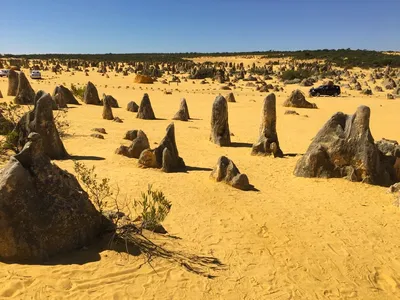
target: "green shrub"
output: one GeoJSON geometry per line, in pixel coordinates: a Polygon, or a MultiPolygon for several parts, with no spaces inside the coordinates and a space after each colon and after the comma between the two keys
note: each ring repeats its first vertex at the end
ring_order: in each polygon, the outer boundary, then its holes
{"type": "Polygon", "coordinates": [[[81,99],[85,98],[84,97],[85,87],[78,87],[75,85],[71,83],[71,90],[74,96],[79,97],[81,99]]]}
{"type": "Polygon", "coordinates": [[[147,191],[141,193],[141,200],[134,200],[134,206],[137,211],[140,210],[140,218],[142,222],[141,227],[150,230],[154,230],[163,222],[170,211],[172,204],[166,198],[163,192],[156,190],[152,190],[152,185],[149,185],[147,191]]]}
{"type": "Polygon", "coordinates": [[[109,184],[110,180],[109,178],[99,178],[95,172],[95,166],[92,166],[92,168],[88,168],[85,164],[74,161],[74,171],[76,172],[78,180],[82,182],[85,187],[90,199],[101,214],[104,212],[104,208],[108,205],[108,200],[113,194],[113,193],[109,184]]]}

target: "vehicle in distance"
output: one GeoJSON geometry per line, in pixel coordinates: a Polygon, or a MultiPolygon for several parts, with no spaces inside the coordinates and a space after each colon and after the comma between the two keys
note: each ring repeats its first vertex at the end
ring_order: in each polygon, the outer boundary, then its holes
{"type": "Polygon", "coordinates": [[[8,77],[9,71],[10,70],[4,69],[2,70],[0,70],[0,77],[8,77]]]}
{"type": "Polygon", "coordinates": [[[340,86],[336,85],[322,85],[316,88],[311,88],[309,92],[310,96],[314,97],[315,96],[317,97],[322,95],[331,96],[337,96],[341,94],[340,86]]]}
{"type": "Polygon", "coordinates": [[[41,75],[40,71],[34,70],[33,70],[30,75],[31,78],[34,79],[41,79],[41,75]]]}

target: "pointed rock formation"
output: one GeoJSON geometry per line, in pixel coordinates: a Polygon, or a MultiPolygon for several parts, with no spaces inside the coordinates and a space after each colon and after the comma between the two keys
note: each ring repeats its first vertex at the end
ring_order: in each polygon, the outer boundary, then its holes
{"type": "Polygon", "coordinates": [[[158,147],[153,150],[147,149],[142,152],[139,158],[139,165],[145,168],[161,168],[163,172],[167,172],[186,171],[186,166],[183,160],[179,155],[178,150],[176,145],[174,125],[172,122],[167,128],[167,132],[164,138],[160,143],[158,147]]]}
{"type": "Polygon", "coordinates": [[[103,109],[102,118],[108,120],[114,120],[114,117],[112,112],[111,103],[111,98],[107,96],[103,98],[103,109]]]}
{"type": "Polygon", "coordinates": [[[45,154],[40,135],[32,132],[27,139],[27,143],[20,153],[10,158],[9,162],[0,172],[0,217],[1,221],[0,240],[0,260],[8,262],[40,262],[53,255],[81,248],[96,238],[105,228],[108,223],[96,209],[73,175],[51,163],[49,158],[45,154]]]}
{"type": "Polygon", "coordinates": [[[11,69],[9,70],[8,81],[8,89],[7,96],[15,96],[17,95],[18,85],[18,73],[15,71],[11,69]]]}
{"type": "Polygon", "coordinates": [[[30,84],[28,80],[23,72],[19,72],[18,82],[18,86],[17,93],[14,99],[14,103],[22,105],[27,104],[34,104],[35,93],[30,84]]]}
{"type": "Polygon", "coordinates": [[[216,98],[213,104],[212,110],[211,123],[211,130],[210,141],[220,146],[228,146],[231,144],[229,127],[228,120],[228,108],[226,99],[220,95],[216,97],[216,98]]]}
{"type": "Polygon", "coordinates": [[[145,93],[140,104],[140,106],[137,114],[137,118],[142,119],[152,120],[156,119],[155,116],[149,97],[147,93],[145,93]]]}
{"type": "Polygon", "coordinates": [[[54,121],[52,106],[53,106],[54,102],[49,94],[43,93],[44,94],[38,93],[36,97],[41,97],[35,102],[35,106],[33,110],[25,114],[18,123],[16,130],[18,134],[18,148],[21,150],[28,141],[29,134],[33,132],[40,134],[42,141],[44,151],[47,156],[52,159],[65,159],[69,157],[60,138],[59,134],[54,121]]]}
{"type": "Polygon", "coordinates": [[[227,103],[228,102],[236,102],[234,94],[231,92],[226,96],[227,103]]]}
{"type": "Polygon", "coordinates": [[[104,100],[107,96],[109,104],[113,108],[119,108],[118,102],[113,96],[109,95],[103,94],[103,98],[102,102],[104,103],[104,100]]]}
{"type": "Polygon", "coordinates": [[[187,121],[190,119],[188,107],[185,98],[182,98],[181,100],[180,107],[177,113],[174,115],[173,120],[176,120],[187,121]]]}
{"type": "Polygon", "coordinates": [[[139,158],[141,154],[144,150],[149,149],[150,147],[148,139],[146,135],[143,131],[137,129],[136,133],[136,137],[132,140],[132,144],[128,147],[124,146],[120,146],[116,151],[117,154],[123,155],[132,158],[139,158]]]}
{"type": "Polygon", "coordinates": [[[288,99],[284,102],[283,106],[286,107],[305,108],[311,108],[316,109],[317,107],[315,103],[311,103],[306,100],[304,95],[301,91],[297,89],[292,92],[288,99]]]}
{"type": "Polygon", "coordinates": [[[128,103],[127,107],[127,111],[134,112],[138,112],[139,108],[139,106],[133,101],[132,101],[128,103]]]}
{"type": "Polygon", "coordinates": [[[222,155],[218,160],[217,164],[214,168],[210,176],[212,178],[218,182],[222,182],[221,181],[238,189],[245,190],[249,190],[253,188],[249,183],[248,177],[244,173],[242,175],[232,160],[222,155]]]}
{"type": "Polygon", "coordinates": [[[87,104],[96,105],[100,105],[101,103],[99,97],[98,92],[96,88],[93,83],[89,81],[85,89],[84,94],[83,102],[87,104]]]}
{"type": "MultiPolygon", "coordinates": [[[[357,110],[354,115],[349,115],[339,112],[332,116],[315,137],[304,155],[298,162],[294,171],[295,176],[306,177],[340,178],[344,177],[352,181],[362,182],[379,185],[388,186],[400,180],[400,178],[396,178],[394,166],[396,161],[396,157],[384,154],[375,143],[370,131],[369,123],[370,119],[370,108],[365,106],[360,106],[357,110]]],[[[400,156],[400,152],[396,154],[400,156]]]]}
{"type": "Polygon", "coordinates": [[[265,98],[261,115],[261,123],[259,133],[259,138],[257,142],[253,145],[252,150],[252,155],[259,155],[257,154],[266,155],[274,155],[274,157],[283,157],[283,153],[280,148],[276,128],[276,99],[275,94],[271,93],[265,98]]]}
{"type": "Polygon", "coordinates": [[[62,108],[60,105],[61,102],[61,105],[73,104],[74,105],[80,105],[80,104],[75,97],[71,91],[67,88],[62,85],[58,85],[54,90],[52,96],[60,108],[62,108]]]}

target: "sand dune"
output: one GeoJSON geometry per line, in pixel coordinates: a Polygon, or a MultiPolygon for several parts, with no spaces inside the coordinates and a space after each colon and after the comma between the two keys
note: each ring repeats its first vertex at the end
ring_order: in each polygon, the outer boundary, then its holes
{"type": "MultiPolygon", "coordinates": [[[[122,196],[136,199],[149,183],[162,190],[173,204],[171,212],[164,223],[169,233],[179,239],[150,236],[168,249],[194,255],[214,256],[224,264],[216,270],[206,269],[214,278],[191,273],[177,262],[156,258],[148,265],[143,256],[131,256],[111,250],[105,250],[97,245],[52,259],[45,265],[0,264],[0,298],[37,299],[304,299],[400,299],[400,249],[398,245],[400,220],[398,208],[392,205],[394,197],[386,192],[386,188],[351,182],[341,179],[313,179],[297,178],[292,174],[299,156],[280,158],[250,156],[251,144],[257,140],[262,102],[266,95],[245,87],[233,90],[237,103],[229,103],[229,121],[234,147],[221,148],[209,142],[211,107],[216,95],[228,93],[220,90],[218,84],[202,85],[191,81],[168,85],[159,84],[143,85],[133,83],[134,75],[123,77],[112,73],[108,79],[95,72],[86,77],[83,73],[54,75],[43,71],[44,81],[30,81],[35,90],[42,89],[51,93],[57,84],[84,84],[90,79],[97,87],[100,95],[104,93],[114,96],[122,108],[112,110],[114,114],[124,120],[121,124],[101,119],[102,107],[86,105],[78,106],[71,105],[66,116],[70,123],[69,134],[63,141],[69,154],[79,157],[87,166],[95,165],[98,175],[111,178],[112,184],[120,187],[122,196]],[[130,142],[123,139],[126,130],[143,129],[153,147],[163,138],[167,126],[178,109],[181,97],[186,98],[192,120],[185,122],[175,121],[177,145],[181,156],[190,168],[187,173],[166,174],[156,170],[138,168],[136,159],[130,159],[113,153],[118,146],[130,142]],[[209,179],[211,170],[220,155],[226,155],[236,163],[240,171],[247,174],[251,182],[259,191],[244,192],[209,179]],[[139,104],[145,91],[149,94],[157,120],[141,120],[124,108],[132,100],[139,104]],[[103,127],[108,131],[104,140],[90,138],[91,128],[103,127]],[[164,95],[163,89],[172,89],[172,95],[164,95]]],[[[352,114],[360,104],[371,107],[371,129],[375,139],[386,138],[400,140],[400,133],[398,129],[400,101],[387,101],[384,93],[376,93],[372,96],[363,96],[357,91],[344,90],[343,96],[336,98],[313,98],[319,109],[296,109],[300,116],[284,115],[285,109],[282,104],[293,89],[298,88],[306,92],[309,88],[287,85],[284,92],[277,92],[277,130],[282,150],[286,153],[301,154],[305,152],[312,138],[332,114],[338,111],[352,114]]],[[[0,88],[6,101],[11,101],[13,97],[6,97],[7,79],[0,77],[0,88]]],[[[60,166],[73,173],[73,160],[55,162],[60,166]]]]}

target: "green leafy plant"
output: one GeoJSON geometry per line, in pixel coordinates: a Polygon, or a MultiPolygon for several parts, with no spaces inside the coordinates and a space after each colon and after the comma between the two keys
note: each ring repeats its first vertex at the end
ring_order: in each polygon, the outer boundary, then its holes
{"type": "Polygon", "coordinates": [[[141,193],[141,200],[134,200],[134,206],[137,211],[139,211],[140,218],[142,223],[141,227],[145,229],[151,230],[155,230],[165,219],[169,213],[172,205],[170,201],[167,200],[163,192],[158,190],[152,190],[152,185],[148,185],[147,191],[141,193]]]}
{"type": "Polygon", "coordinates": [[[81,99],[85,98],[84,97],[85,87],[78,87],[75,85],[71,83],[71,90],[73,94],[81,99]]]}
{"type": "Polygon", "coordinates": [[[110,183],[110,178],[99,178],[95,171],[95,166],[88,168],[85,164],[74,161],[74,170],[77,175],[78,180],[82,182],[90,198],[100,213],[104,213],[104,208],[108,205],[108,200],[112,197],[113,193],[109,183],[110,183]]]}

